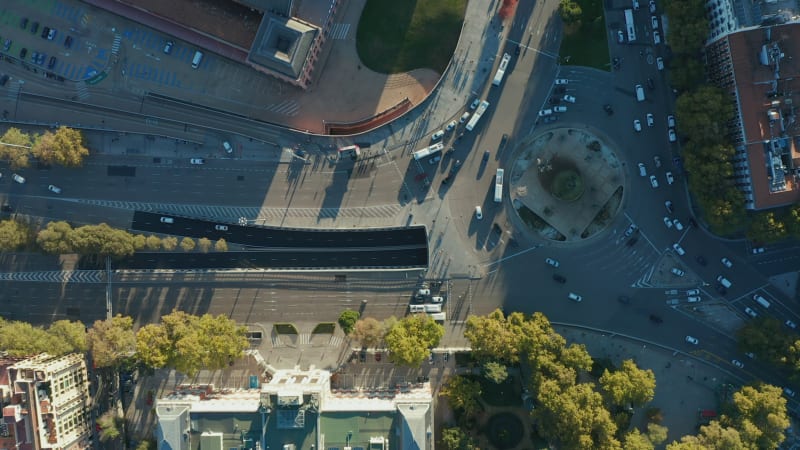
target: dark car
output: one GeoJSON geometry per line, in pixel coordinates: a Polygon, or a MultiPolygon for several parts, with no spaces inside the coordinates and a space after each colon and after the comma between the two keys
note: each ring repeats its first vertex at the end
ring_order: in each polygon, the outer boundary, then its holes
{"type": "Polygon", "coordinates": [[[0,86],[5,86],[9,79],[10,78],[9,75],[5,74],[4,73],[1,77],[0,75],[0,86]]]}
{"type": "Polygon", "coordinates": [[[554,281],[559,282],[557,283],[563,284],[567,282],[566,278],[558,274],[554,274],[552,277],[554,281]]]}
{"type": "Polygon", "coordinates": [[[64,43],[64,47],[69,49],[70,48],[73,41],[73,40],[72,36],[68,35],[65,39],[64,43]]]}
{"type": "Polygon", "coordinates": [[[22,48],[19,53],[19,57],[20,59],[24,59],[25,58],[27,54],[27,50],[26,48],[22,48]]]}
{"type": "Polygon", "coordinates": [[[449,183],[451,179],[451,176],[449,175],[442,180],[442,184],[445,185],[449,183]]]}
{"type": "Polygon", "coordinates": [[[28,18],[24,17],[23,17],[20,22],[20,28],[24,30],[27,26],[29,21],[28,22],[28,18]]]}
{"type": "Polygon", "coordinates": [[[521,51],[521,46],[518,44],[517,43],[515,50],[515,55],[519,55],[521,51]]]}
{"type": "Polygon", "coordinates": [[[487,149],[484,153],[482,160],[484,163],[489,161],[490,155],[490,151],[488,150],[487,149]]]}
{"type": "Polygon", "coordinates": [[[659,323],[659,324],[663,322],[663,320],[661,317],[654,314],[652,314],[649,316],[649,320],[655,323],[659,323]]]}
{"type": "Polygon", "coordinates": [[[700,255],[696,257],[696,260],[700,265],[705,266],[707,265],[707,260],[702,256],[700,255]]]}
{"type": "Polygon", "coordinates": [[[697,228],[698,226],[698,225],[694,218],[690,217],[688,220],[690,226],[697,228]]]}
{"type": "Polygon", "coordinates": [[[36,34],[38,30],[39,27],[39,23],[37,22],[33,22],[31,26],[30,31],[32,34],[36,34]]]}
{"type": "Polygon", "coordinates": [[[48,35],[49,35],[50,29],[49,27],[45,26],[40,36],[44,39],[47,39],[48,35]]]}
{"type": "Polygon", "coordinates": [[[716,290],[723,296],[727,294],[727,289],[721,284],[717,284],[716,286],[716,290]]]}
{"type": "Polygon", "coordinates": [[[649,89],[653,90],[655,89],[654,82],[652,78],[648,78],[647,81],[647,85],[649,89]]]}
{"type": "Polygon", "coordinates": [[[57,60],[55,56],[51,56],[48,62],[48,69],[52,70],[53,69],[55,65],[57,60]]]}
{"type": "Polygon", "coordinates": [[[603,107],[604,111],[608,114],[606,115],[613,115],[614,112],[612,106],[609,104],[605,104],[603,107]]]}

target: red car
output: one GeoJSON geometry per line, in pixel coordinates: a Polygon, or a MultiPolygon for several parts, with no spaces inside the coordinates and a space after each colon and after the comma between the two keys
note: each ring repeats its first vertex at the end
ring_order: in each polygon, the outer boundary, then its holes
{"type": "Polygon", "coordinates": [[[375,360],[378,362],[380,362],[382,358],[382,354],[380,353],[376,353],[375,356],[375,360]]]}

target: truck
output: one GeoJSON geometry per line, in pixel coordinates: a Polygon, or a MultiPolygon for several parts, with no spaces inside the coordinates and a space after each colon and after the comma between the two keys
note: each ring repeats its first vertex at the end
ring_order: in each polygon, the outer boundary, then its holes
{"type": "Polygon", "coordinates": [[[482,115],[486,111],[490,104],[484,100],[479,105],[469,121],[465,127],[467,131],[472,131],[477,124],[480,119],[482,115]]]}
{"type": "Polygon", "coordinates": [[[498,203],[502,201],[503,180],[504,176],[504,170],[499,168],[498,168],[496,172],[495,186],[494,201],[498,203]]]}
{"type": "Polygon", "coordinates": [[[441,143],[436,143],[417,151],[413,152],[413,158],[416,160],[420,160],[427,157],[435,154],[442,151],[445,146],[441,143]]]}
{"type": "Polygon", "coordinates": [[[500,85],[502,81],[507,67],[511,57],[508,53],[504,53],[501,61],[493,80],[492,85],[496,86],[500,85]]]}
{"type": "Polygon", "coordinates": [[[425,304],[421,306],[423,306],[426,313],[438,313],[442,312],[442,305],[437,303],[438,304],[425,304]]]}

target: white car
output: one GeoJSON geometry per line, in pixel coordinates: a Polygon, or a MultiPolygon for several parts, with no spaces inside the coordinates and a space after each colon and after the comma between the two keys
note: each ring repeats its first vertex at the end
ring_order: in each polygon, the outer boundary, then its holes
{"type": "Polygon", "coordinates": [[[752,251],[753,254],[759,254],[764,253],[765,250],[764,247],[759,247],[757,248],[753,248],[752,251]]]}
{"type": "Polygon", "coordinates": [[[665,174],[668,185],[672,185],[674,182],[674,178],[673,174],[669,171],[665,174]]]}
{"type": "Polygon", "coordinates": [[[553,108],[554,112],[560,113],[564,113],[567,112],[567,107],[565,106],[556,106],[553,108]]]}
{"type": "Polygon", "coordinates": [[[480,98],[476,98],[472,103],[469,108],[473,110],[476,109],[481,102],[480,98]]]}
{"type": "Polygon", "coordinates": [[[668,134],[669,142],[676,142],[677,138],[676,139],[676,134],[674,130],[675,129],[670,128],[668,131],[668,134]]]}
{"type": "Polygon", "coordinates": [[[569,293],[568,296],[568,298],[577,302],[581,302],[582,300],[582,296],[573,293],[569,293]]]}
{"type": "Polygon", "coordinates": [[[570,95],[565,95],[564,94],[563,99],[565,102],[574,103],[576,102],[576,98],[574,96],[570,95]]]}
{"type": "Polygon", "coordinates": [[[451,131],[455,128],[457,124],[455,120],[452,120],[446,127],[446,131],[451,131]]]}
{"type": "Polygon", "coordinates": [[[165,43],[165,45],[162,51],[166,54],[170,54],[174,45],[174,42],[170,40],[165,43]]]}
{"type": "Polygon", "coordinates": [[[475,209],[475,215],[477,220],[481,220],[483,217],[482,210],[480,206],[476,206],[475,209]]]}
{"type": "Polygon", "coordinates": [[[698,345],[699,344],[699,340],[696,338],[689,335],[688,334],[685,338],[685,340],[686,342],[694,345],[698,345]]]}
{"type": "Polygon", "coordinates": [[[690,303],[694,303],[702,301],[700,296],[690,296],[687,298],[687,302],[690,303]]]}
{"type": "Polygon", "coordinates": [[[671,273],[679,277],[681,277],[685,275],[685,272],[680,269],[674,267],[672,268],[671,269],[671,273]]]}
{"type": "Polygon", "coordinates": [[[673,223],[675,227],[678,231],[682,231],[684,228],[684,227],[680,221],[677,218],[673,220],[673,223]]]}
{"type": "Polygon", "coordinates": [[[744,364],[743,363],[735,359],[731,361],[732,365],[733,365],[738,368],[742,369],[744,368],[744,364]]]}
{"type": "Polygon", "coordinates": [[[215,230],[220,231],[228,231],[228,226],[224,225],[218,225],[220,224],[216,225],[215,226],[215,230]]]}
{"type": "Polygon", "coordinates": [[[436,132],[431,136],[431,140],[434,141],[441,139],[444,136],[445,132],[444,130],[440,130],[436,132]]]}
{"type": "Polygon", "coordinates": [[[657,57],[656,60],[657,69],[660,71],[664,70],[664,61],[662,57],[657,57]]]}
{"type": "Polygon", "coordinates": [[[747,306],[744,310],[746,314],[752,317],[752,318],[756,318],[757,317],[757,313],[755,311],[748,307],[747,306]]]}
{"type": "Polygon", "coordinates": [[[174,223],[174,219],[171,217],[161,217],[160,220],[161,223],[165,223],[170,224],[174,223]]]}
{"type": "Polygon", "coordinates": [[[687,290],[686,294],[688,295],[686,296],[698,295],[700,294],[700,290],[698,289],[690,289],[692,290],[687,290]]]}
{"type": "Polygon", "coordinates": [[[648,113],[646,116],[646,120],[648,127],[652,127],[654,124],[654,117],[652,113],[648,113]]]}
{"type": "Polygon", "coordinates": [[[470,115],[470,113],[468,112],[464,112],[459,120],[459,123],[464,123],[469,119],[470,115]]]}
{"type": "Polygon", "coordinates": [[[226,153],[230,154],[233,152],[233,148],[229,142],[227,141],[223,141],[223,147],[226,153]]]}
{"type": "Polygon", "coordinates": [[[668,213],[672,214],[674,212],[674,208],[672,202],[668,200],[669,201],[665,201],[665,208],[667,209],[668,213]]]}
{"type": "Polygon", "coordinates": [[[730,268],[734,265],[732,263],[728,258],[724,257],[721,260],[722,263],[725,267],[730,268]]]}
{"type": "Polygon", "coordinates": [[[15,173],[12,176],[13,180],[18,183],[20,184],[24,184],[26,182],[25,178],[15,173]]]}
{"type": "Polygon", "coordinates": [[[656,30],[658,27],[658,20],[657,16],[653,15],[652,17],[651,15],[651,25],[653,30],[656,30]]]}
{"type": "Polygon", "coordinates": [[[672,222],[669,218],[670,217],[664,217],[663,220],[668,229],[673,227],[673,223],[672,222]]]}
{"type": "Polygon", "coordinates": [[[639,132],[642,130],[642,126],[640,120],[636,119],[633,122],[633,126],[635,131],[639,132]]]}
{"type": "Polygon", "coordinates": [[[669,115],[667,118],[668,126],[668,128],[674,128],[676,127],[676,123],[675,119],[673,115],[669,115]]]}
{"type": "Polygon", "coordinates": [[[205,160],[202,158],[191,158],[190,160],[190,164],[195,165],[201,165],[205,164],[205,160]]]}
{"type": "Polygon", "coordinates": [[[548,116],[553,114],[553,110],[549,108],[547,108],[539,111],[538,116],[541,117],[548,116]]]}
{"type": "Polygon", "coordinates": [[[617,33],[618,44],[619,42],[620,44],[625,42],[625,38],[624,34],[622,30],[618,30],[617,33]]]}
{"type": "Polygon", "coordinates": [[[569,80],[567,79],[556,79],[555,82],[556,85],[565,85],[569,83],[569,80]]]}
{"type": "Polygon", "coordinates": [[[554,267],[559,267],[560,265],[560,263],[558,261],[551,258],[546,258],[545,260],[546,264],[550,265],[554,267]]]}
{"type": "Polygon", "coordinates": [[[677,253],[682,256],[685,255],[685,251],[678,243],[674,243],[672,247],[675,251],[677,253]]]}
{"type": "Polygon", "coordinates": [[[656,45],[661,43],[661,37],[659,31],[653,31],[653,36],[654,44],[656,45]]]}
{"type": "Polygon", "coordinates": [[[790,397],[795,397],[795,392],[791,389],[787,387],[784,387],[783,390],[784,394],[785,394],[790,397]]]}
{"type": "Polygon", "coordinates": [[[638,163],[638,165],[640,176],[644,177],[647,176],[645,165],[642,163],[638,163]]]}
{"type": "Polygon", "coordinates": [[[786,320],[785,323],[785,325],[793,329],[796,329],[797,327],[796,323],[791,320],[786,320]]]}
{"type": "Polygon", "coordinates": [[[48,186],[48,190],[52,192],[57,194],[61,194],[61,188],[60,188],[52,184],[48,186]]]}
{"type": "Polygon", "coordinates": [[[655,175],[650,175],[650,183],[653,188],[658,188],[658,183],[657,179],[655,175]]]}
{"type": "Polygon", "coordinates": [[[649,9],[650,13],[655,13],[656,11],[656,4],[654,0],[650,0],[649,3],[649,9]]]}

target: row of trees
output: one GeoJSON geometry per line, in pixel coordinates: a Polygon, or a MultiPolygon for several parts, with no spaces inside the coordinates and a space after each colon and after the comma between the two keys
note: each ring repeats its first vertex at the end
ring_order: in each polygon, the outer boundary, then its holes
{"type": "MultiPolygon", "coordinates": [[[[528,387],[535,402],[531,417],[538,435],[560,448],[649,450],[666,440],[667,429],[656,423],[649,423],[644,431],[630,428],[630,406],[642,406],[652,401],[655,391],[655,377],[652,371],[639,369],[632,360],[623,361],[617,370],[602,369],[593,361],[583,345],[567,345],[565,339],[556,333],[547,319],[538,312],[528,318],[518,312],[506,317],[498,310],[486,316],[472,316],[467,321],[465,334],[473,350],[473,355],[486,369],[491,364],[507,366],[527,362],[532,374],[528,387]],[[596,382],[584,381],[591,375],[596,382]]],[[[766,385],[743,387],[723,409],[720,419],[702,428],[697,436],[687,436],[666,446],[668,450],[725,449],[776,449],[784,438],[783,432],[789,424],[786,412],[786,403],[779,388],[766,385]]],[[[464,376],[452,377],[442,390],[452,407],[462,414],[470,415],[480,410],[481,384],[464,376]]],[[[443,433],[443,445],[450,449],[475,447],[465,430],[449,429],[443,433]]],[[[496,382],[496,376],[487,371],[486,376],[496,382]]]]}
{"type": "Polygon", "coordinates": [[[89,150],[85,147],[83,135],[81,131],[61,126],[54,132],[46,131],[40,134],[34,133],[26,133],[16,128],[9,128],[0,138],[0,159],[8,160],[11,168],[16,169],[28,167],[34,158],[42,164],[56,164],[68,167],[77,167],[82,165],[84,160],[89,154],[89,150]]]}
{"type": "Polygon", "coordinates": [[[737,341],[740,350],[758,355],[759,359],[773,364],[782,372],[787,374],[793,383],[800,383],[800,336],[786,327],[782,322],[772,317],[759,317],[746,323],[737,333],[737,341]]]}
{"type": "Polygon", "coordinates": [[[187,237],[181,239],[171,236],[161,238],[154,235],[135,235],[123,230],[113,228],[104,223],[73,228],[68,222],[60,221],[47,223],[45,228],[35,234],[28,225],[16,220],[2,220],[0,224],[0,251],[13,251],[30,245],[34,242],[46,253],[59,254],[74,253],[121,257],[129,256],[136,252],[144,249],[156,251],[161,249],[171,251],[179,247],[188,252],[197,249],[205,253],[213,247],[216,252],[223,252],[228,250],[227,242],[222,238],[214,243],[206,238],[194,239],[187,237]]]}
{"type": "Polygon", "coordinates": [[[13,356],[26,356],[44,352],[57,356],[75,352],[82,353],[90,350],[95,366],[115,368],[140,364],[152,369],[172,368],[191,376],[203,369],[216,370],[226,367],[233,361],[242,357],[249,344],[246,337],[247,329],[223,315],[215,316],[208,314],[197,316],[176,310],[169,314],[162,316],[160,324],[149,324],[135,331],[132,317],[119,315],[107,320],[97,321],[88,330],[82,322],[64,320],[55,322],[47,328],[33,326],[25,322],[0,320],[0,347],[13,356]]]}

